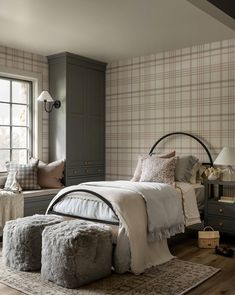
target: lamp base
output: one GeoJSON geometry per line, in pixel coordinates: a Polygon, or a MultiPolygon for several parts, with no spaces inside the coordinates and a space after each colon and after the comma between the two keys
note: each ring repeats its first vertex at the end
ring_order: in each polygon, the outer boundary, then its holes
{"type": "Polygon", "coordinates": [[[224,169],[222,175],[221,180],[224,181],[235,181],[235,172],[231,166],[228,166],[228,167],[224,169]]]}

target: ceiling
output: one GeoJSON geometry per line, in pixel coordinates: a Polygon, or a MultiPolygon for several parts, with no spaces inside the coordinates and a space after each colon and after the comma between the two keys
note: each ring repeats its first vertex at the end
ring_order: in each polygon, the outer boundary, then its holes
{"type": "Polygon", "coordinates": [[[19,0],[0,0],[0,44],[6,46],[46,55],[66,51],[108,62],[136,56],[144,55],[226,39],[235,38],[235,31],[196,6],[186,0],[19,0]]]}

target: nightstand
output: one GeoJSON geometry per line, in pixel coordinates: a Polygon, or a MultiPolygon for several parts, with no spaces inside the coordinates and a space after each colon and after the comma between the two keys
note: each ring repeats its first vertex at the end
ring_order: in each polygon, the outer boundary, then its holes
{"type": "Polygon", "coordinates": [[[225,196],[225,187],[228,188],[232,186],[235,188],[235,181],[225,181],[217,180],[211,181],[207,180],[204,184],[205,190],[205,226],[209,225],[213,227],[215,230],[219,230],[221,232],[227,233],[235,235],[235,191],[232,197],[229,198],[225,196]],[[233,200],[234,197],[234,202],[233,200]]]}

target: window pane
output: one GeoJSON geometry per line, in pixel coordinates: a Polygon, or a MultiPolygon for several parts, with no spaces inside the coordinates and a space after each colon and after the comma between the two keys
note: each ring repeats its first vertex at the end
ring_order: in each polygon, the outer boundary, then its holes
{"type": "Polygon", "coordinates": [[[0,103],[0,125],[10,125],[10,105],[5,103],[0,103]]]}
{"type": "Polygon", "coordinates": [[[13,103],[12,108],[12,124],[15,125],[27,126],[27,106],[19,105],[14,105],[13,103]]]}
{"type": "Polygon", "coordinates": [[[0,127],[0,148],[9,148],[10,146],[10,128],[8,127],[0,127]]]}
{"type": "Polygon", "coordinates": [[[13,81],[12,84],[12,102],[23,103],[28,103],[29,89],[29,84],[25,82],[15,81],[13,81]]]}
{"type": "Polygon", "coordinates": [[[13,148],[12,153],[12,159],[13,161],[18,163],[23,164],[27,163],[27,150],[14,150],[13,148]]]}
{"type": "Polygon", "coordinates": [[[10,82],[9,80],[1,79],[0,80],[0,101],[2,101],[9,102],[10,100],[10,82]]]}
{"type": "Polygon", "coordinates": [[[26,148],[27,146],[27,128],[22,127],[13,127],[12,130],[12,147],[15,148],[26,148]]]}
{"type": "Polygon", "coordinates": [[[0,171],[6,171],[5,162],[10,160],[10,150],[0,150],[0,171]]]}

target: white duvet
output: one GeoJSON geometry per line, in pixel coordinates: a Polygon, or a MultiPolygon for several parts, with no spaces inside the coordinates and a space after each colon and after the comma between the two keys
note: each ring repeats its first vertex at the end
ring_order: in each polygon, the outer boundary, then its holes
{"type": "Polygon", "coordinates": [[[111,203],[120,221],[120,231],[124,230],[129,239],[131,256],[131,271],[136,274],[143,272],[148,267],[167,261],[172,257],[167,247],[166,238],[180,232],[184,232],[184,218],[182,206],[182,200],[177,193],[175,189],[165,184],[149,183],[140,183],[125,181],[115,181],[113,182],[95,182],[82,184],[65,188],[59,192],[48,207],[48,211],[52,209],[57,200],[65,193],[75,189],[82,189],[91,190],[101,195],[111,203]]]}

